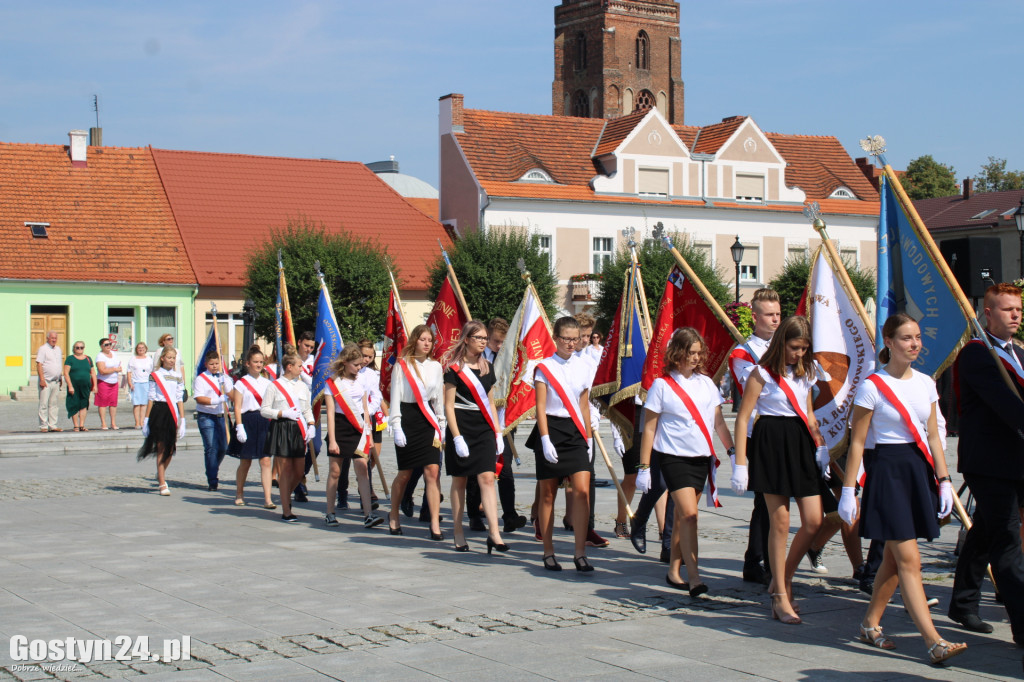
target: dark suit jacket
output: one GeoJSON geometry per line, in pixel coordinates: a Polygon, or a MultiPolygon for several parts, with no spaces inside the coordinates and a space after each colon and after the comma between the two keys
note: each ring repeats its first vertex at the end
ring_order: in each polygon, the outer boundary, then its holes
{"type": "MultiPolygon", "coordinates": [[[[1019,480],[1024,479],[1024,401],[1024,391],[1018,386],[1016,396],[1002,378],[991,354],[983,344],[970,343],[961,350],[956,361],[960,416],[958,472],[1019,480]]],[[[1015,356],[1024,364],[1024,353],[1014,345],[1015,356]]]]}

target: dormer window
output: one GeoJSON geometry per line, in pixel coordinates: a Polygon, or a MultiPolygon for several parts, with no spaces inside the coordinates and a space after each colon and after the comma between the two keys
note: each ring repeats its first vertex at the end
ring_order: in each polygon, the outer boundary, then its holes
{"type": "Polygon", "coordinates": [[[524,182],[555,183],[551,176],[541,169],[535,168],[526,172],[520,179],[520,181],[524,182]]]}
{"type": "Polygon", "coordinates": [[[638,194],[667,197],[669,188],[669,173],[668,169],[660,168],[640,168],[638,172],[638,194]]]}
{"type": "Polygon", "coordinates": [[[831,193],[828,198],[833,199],[857,199],[854,193],[846,187],[840,186],[831,193]]]}
{"type": "Polygon", "coordinates": [[[33,222],[26,222],[24,225],[30,229],[30,233],[33,238],[48,238],[48,231],[49,223],[33,222]]]}
{"type": "Polygon", "coordinates": [[[735,195],[736,200],[740,202],[750,202],[763,203],[765,193],[764,189],[765,181],[764,176],[760,175],[755,175],[737,174],[735,180],[735,186],[736,190],[735,195]]]}

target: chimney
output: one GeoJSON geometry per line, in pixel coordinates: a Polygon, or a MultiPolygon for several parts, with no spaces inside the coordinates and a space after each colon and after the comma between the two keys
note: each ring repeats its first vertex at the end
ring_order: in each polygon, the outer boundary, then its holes
{"type": "Polygon", "coordinates": [[[98,127],[90,127],[89,132],[89,146],[102,146],[102,128],[98,127]]]}
{"type": "Polygon", "coordinates": [[[71,162],[73,167],[87,167],[87,132],[83,130],[72,130],[68,132],[70,141],[69,148],[71,162]]]}
{"type": "Polygon", "coordinates": [[[966,200],[970,199],[973,193],[973,179],[967,176],[962,182],[962,198],[966,200]]]}
{"type": "Polygon", "coordinates": [[[439,98],[440,106],[440,111],[439,130],[442,135],[455,132],[464,132],[463,122],[463,106],[464,96],[461,94],[452,93],[439,98]]]}

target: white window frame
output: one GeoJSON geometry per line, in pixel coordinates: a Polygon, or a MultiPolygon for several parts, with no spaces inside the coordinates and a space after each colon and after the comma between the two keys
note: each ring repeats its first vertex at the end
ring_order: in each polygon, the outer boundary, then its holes
{"type": "Polygon", "coordinates": [[[754,244],[743,244],[745,250],[744,255],[744,261],[749,255],[751,250],[756,250],[758,256],[756,264],[745,263],[741,260],[740,269],[740,285],[747,285],[761,283],[763,274],[762,265],[761,243],[754,244]],[[754,269],[753,276],[750,276],[750,268],[754,269]]]}
{"type": "Polygon", "coordinates": [[[615,252],[615,236],[591,235],[591,251],[589,260],[592,273],[598,273],[603,272],[604,267],[611,262],[615,252]],[[597,240],[602,240],[602,247],[607,246],[608,250],[595,248],[597,240]],[[599,270],[595,265],[595,258],[602,258],[599,270]]]}

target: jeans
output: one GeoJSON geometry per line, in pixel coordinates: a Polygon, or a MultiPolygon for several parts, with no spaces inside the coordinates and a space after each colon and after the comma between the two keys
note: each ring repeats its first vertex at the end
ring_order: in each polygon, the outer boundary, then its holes
{"type": "Polygon", "coordinates": [[[218,478],[219,466],[227,451],[227,437],[225,429],[224,416],[197,412],[197,424],[202,438],[204,449],[204,456],[206,475],[209,487],[218,485],[218,478]]]}

